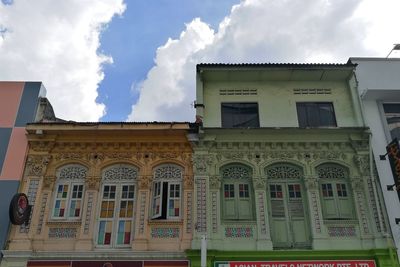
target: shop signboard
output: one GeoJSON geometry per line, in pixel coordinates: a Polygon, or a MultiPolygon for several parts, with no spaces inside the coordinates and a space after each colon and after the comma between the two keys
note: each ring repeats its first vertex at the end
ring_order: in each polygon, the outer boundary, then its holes
{"type": "Polygon", "coordinates": [[[312,260],[306,261],[300,260],[298,261],[237,261],[219,262],[215,262],[214,267],[376,267],[375,260],[320,260],[316,261],[312,260]]]}

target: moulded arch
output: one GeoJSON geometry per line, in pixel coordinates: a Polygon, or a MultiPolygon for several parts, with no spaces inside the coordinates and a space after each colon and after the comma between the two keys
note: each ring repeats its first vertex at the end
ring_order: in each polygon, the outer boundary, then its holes
{"type": "Polygon", "coordinates": [[[177,179],[182,180],[184,177],[185,173],[185,169],[182,165],[173,163],[169,161],[170,162],[165,162],[157,165],[152,168],[152,174],[155,180],[160,179],[177,179]],[[172,177],[176,174],[174,172],[170,172],[171,170],[169,169],[165,172],[162,173],[163,175],[167,173],[169,173],[173,175],[170,177],[157,177],[157,170],[167,167],[171,167],[171,166],[175,167],[180,170],[180,177],[172,177]]]}
{"type": "Polygon", "coordinates": [[[220,174],[222,179],[224,178],[222,174],[223,170],[232,166],[242,166],[249,171],[249,177],[248,177],[251,182],[252,178],[253,174],[254,176],[254,169],[250,166],[246,164],[244,164],[240,162],[234,162],[226,164],[225,164],[220,167],[219,170],[219,174],[220,174]]]}
{"type": "MultiPolygon", "coordinates": [[[[55,171],[56,179],[59,180],[64,178],[60,177],[60,172],[65,169],[69,167],[78,166],[83,167],[81,168],[85,170],[85,177],[79,178],[80,179],[85,179],[87,175],[89,170],[88,166],[85,165],[80,163],[77,163],[77,161],[72,161],[74,162],[64,163],[66,164],[61,164],[57,166],[55,166],[55,171]]],[[[76,178],[78,178],[77,176],[76,178]]]]}

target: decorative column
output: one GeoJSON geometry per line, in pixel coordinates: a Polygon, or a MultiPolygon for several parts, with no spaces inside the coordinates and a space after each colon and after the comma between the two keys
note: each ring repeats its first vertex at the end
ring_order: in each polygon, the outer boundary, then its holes
{"type": "Polygon", "coordinates": [[[137,202],[136,207],[137,207],[135,215],[136,216],[135,223],[135,228],[134,233],[135,231],[134,239],[132,243],[132,249],[135,250],[144,250],[142,251],[148,250],[148,242],[147,238],[149,230],[146,220],[146,218],[149,218],[149,206],[150,196],[149,196],[153,175],[140,175],[138,178],[138,187],[136,199],[137,202]]]}

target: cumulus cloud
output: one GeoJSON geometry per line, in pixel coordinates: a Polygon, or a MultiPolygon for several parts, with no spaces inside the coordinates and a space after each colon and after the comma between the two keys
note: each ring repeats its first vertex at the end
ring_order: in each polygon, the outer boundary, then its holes
{"type": "Polygon", "coordinates": [[[16,0],[8,4],[0,4],[0,80],[42,81],[47,89],[47,95],[53,105],[57,116],[68,120],[96,121],[105,113],[105,105],[96,102],[98,85],[102,80],[104,76],[102,69],[103,64],[111,63],[113,58],[99,53],[99,36],[102,30],[113,16],[124,12],[125,6],[122,0],[108,0],[86,1],[75,0],[67,1],[38,0],[34,1],[24,0],[16,0]]]}
{"type": "Polygon", "coordinates": [[[133,106],[128,120],[164,121],[177,120],[194,121],[194,109],[189,105],[195,98],[195,64],[200,63],[221,62],[226,63],[303,62],[346,62],[349,57],[360,56],[386,56],[392,45],[400,40],[398,28],[400,20],[395,11],[400,10],[400,3],[396,0],[383,0],[378,2],[373,0],[312,0],[306,1],[284,0],[246,0],[233,7],[229,15],[224,18],[216,32],[198,18],[188,24],[178,40],[168,40],[166,44],[158,49],[154,67],[150,71],[141,86],[139,100],[133,106]]]}

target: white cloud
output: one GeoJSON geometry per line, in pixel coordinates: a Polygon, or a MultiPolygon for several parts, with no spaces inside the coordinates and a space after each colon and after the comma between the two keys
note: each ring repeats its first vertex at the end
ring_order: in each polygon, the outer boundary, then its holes
{"type": "Polygon", "coordinates": [[[34,1],[26,0],[14,0],[11,5],[0,4],[0,80],[26,80],[43,81],[47,91],[47,95],[53,106],[57,116],[64,119],[86,121],[96,121],[105,113],[105,105],[96,102],[98,85],[104,77],[101,65],[113,62],[111,57],[98,53],[99,44],[99,36],[103,28],[117,14],[122,14],[125,9],[124,0],[108,0],[86,1],[77,0],[65,1],[39,0],[34,1]]]}
{"type": "Polygon", "coordinates": [[[400,43],[400,33],[398,29],[400,18],[396,13],[400,8],[400,2],[396,0],[310,0],[306,1],[286,0],[246,0],[233,7],[230,14],[221,22],[215,34],[208,25],[197,19],[188,24],[178,40],[168,40],[166,44],[158,49],[154,67],[151,69],[141,87],[139,100],[133,107],[128,120],[164,121],[177,120],[194,121],[194,110],[189,103],[195,99],[195,64],[200,63],[219,62],[223,63],[264,62],[334,62],[345,63],[350,56],[364,56],[385,57],[395,42],[400,43]]]}

